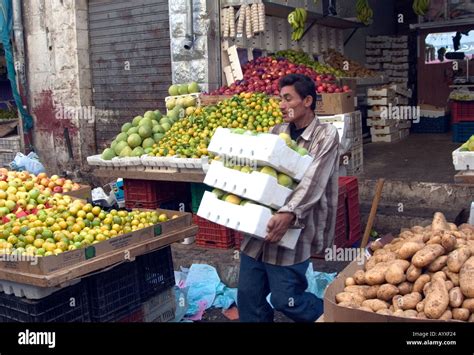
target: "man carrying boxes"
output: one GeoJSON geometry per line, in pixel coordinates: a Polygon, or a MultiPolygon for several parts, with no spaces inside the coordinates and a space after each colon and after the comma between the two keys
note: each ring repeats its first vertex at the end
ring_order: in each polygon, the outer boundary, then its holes
{"type": "Polygon", "coordinates": [[[286,204],[268,222],[266,240],[245,236],[242,247],[238,293],[238,301],[240,320],[244,322],[273,322],[273,309],[266,300],[267,295],[271,293],[270,300],[275,309],[282,312],[288,317],[298,322],[313,322],[322,314],[322,300],[306,291],[308,285],[305,274],[308,268],[310,255],[319,254],[332,245],[334,236],[338,197],[339,140],[337,129],[330,124],[321,124],[314,113],[316,102],[316,91],[314,82],[304,75],[292,74],[282,78],[279,83],[281,100],[280,108],[283,114],[285,123],[274,127],[270,133],[277,134],[286,133],[301,147],[305,148],[314,159],[302,179],[288,199],[286,204]],[[277,245],[290,227],[302,228],[296,247],[292,250],[277,245]]]}

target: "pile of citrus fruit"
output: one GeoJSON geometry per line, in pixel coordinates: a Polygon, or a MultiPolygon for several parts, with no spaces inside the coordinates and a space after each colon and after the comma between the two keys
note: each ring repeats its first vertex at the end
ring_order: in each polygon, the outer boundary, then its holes
{"type": "MultiPolygon", "coordinates": [[[[35,214],[30,214],[19,217],[10,214],[4,224],[0,224],[0,254],[8,254],[38,256],[45,256],[56,255],[66,251],[85,247],[127,233],[151,226],[158,223],[167,221],[169,217],[164,212],[160,214],[154,211],[122,211],[112,210],[108,212],[103,211],[99,206],[94,206],[81,200],[74,200],[70,197],[55,193],[49,200],[51,207],[47,209],[41,209],[35,214]]],[[[177,218],[176,214],[171,218],[177,218]]]]}
{"type": "Polygon", "coordinates": [[[218,127],[229,128],[239,128],[256,132],[268,132],[271,127],[283,122],[278,100],[261,93],[241,93],[218,103],[218,104],[196,109],[193,115],[184,118],[176,122],[153,149],[150,155],[159,157],[166,156],[175,156],[191,158],[199,158],[208,154],[207,149],[211,138],[218,127]]]}

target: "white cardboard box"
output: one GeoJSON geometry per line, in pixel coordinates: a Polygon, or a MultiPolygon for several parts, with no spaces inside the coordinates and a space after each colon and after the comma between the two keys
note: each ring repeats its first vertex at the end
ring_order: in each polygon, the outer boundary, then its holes
{"type": "Polygon", "coordinates": [[[204,180],[205,184],[262,204],[274,209],[278,209],[284,206],[286,201],[292,190],[279,184],[276,178],[267,174],[255,171],[251,173],[246,173],[225,167],[220,161],[215,161],[210,164],[209,169],[204,180]]]}
{"type": "Polygon", "coordinates": [[[395,133],[382,135],[372,135],[372,142],[387,142],[385,143],[395,142],[399,140],[400,140],[400,133],[398,132],[395,133]]]}
{"type": "Polygon", "coordinates": [[[461,147],[452,152],[453,162],[453,164],[455,168],[455,170],[474,170],[474,152],[468,151],[460,151],[461,147]]]}
{"type": "Polygon", "coordinates": [[[284,173],[297,180],[300,181],[313,160],[309,155],[302,156],[288,147],[283,139],[276,135],[271,134],[249,135],[232,133],[229,129],[221,128],[217,128],[208,147],[208,151],[217,155],[221,155],[246,160],[250,162],[255,162],[260,166],[267,165],[272,167],[278,171],[284,173]]]}
{"type": "Polygon", "coordinates": [[[399,132],[399,130],[398,126],[374,126],[376,127],[371,127],[370,130],[372,136],[377,135],[385,135],[399,132]]]}
{"type": "MultiPolygon", "coordinates": [[[[243,206],[229,203],[218,199],[216,195],[211,192],[206,191],[201,202],[197,215],[213,222],[263,239],[267,234],[266,229],[268,222],[272,217],[272,213],[270,209],[266,207],[249,203],[243,206]]],[[[294,249],[301,231],[300,229],[289,229],[278,244],[283,247],[290,249],[294,249]]]]}

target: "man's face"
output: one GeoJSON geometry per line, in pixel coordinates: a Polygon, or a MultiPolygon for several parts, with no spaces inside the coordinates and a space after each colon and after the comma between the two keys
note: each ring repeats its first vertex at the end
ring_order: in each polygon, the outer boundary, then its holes
{"type": "Polygon", "coordinates": [[[280,108],[282,112],[284,121],[287,123],[295,122],[304,117],[308,109],[311,110],[312,98],[310,95],[303,100],[296,91],[294,86],[284,86],[280,91],[280,95],[281,99],[280,108]]]}

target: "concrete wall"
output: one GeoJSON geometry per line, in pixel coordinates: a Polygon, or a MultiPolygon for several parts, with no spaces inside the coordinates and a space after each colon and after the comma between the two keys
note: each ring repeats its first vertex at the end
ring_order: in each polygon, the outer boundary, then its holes
{"type": "MultiPolygon", "coordinates": [[[[355,34],[344,48],[344,54],[348,57],[360,63],[365,63],[365,44],[366,36],[371,35],[389,35],[396,34],[397,30],[397,16],[394,5],[395,0],[369,0],[369,3],[374,13],[373,20],[374,22],[368,27],[359,28],[355,34]]],[[[342,17],[356,17],[355,1],[343,1],[339,0],[337,3],[338,9],[338,15],[342,17]]],[[[344,31],[344,39],[348,38],[352,31],[352,29],[344,31]]]]}
{"type": "Polygon", "coordinates": [[[92,114],[91,81],[88,48],[87,9],[87,0],[23,0],[23,15],[27,64],[27,73],[29,85],[27,89],[28,105],[34,118],[33,143],[43,163],[49,172],[62,174],[70,172],[77,176],[79,171],[87,168],[87,164],[83,165],[86,157],[95,151],[94,126],[92,114]],[[71,157],[65,135],[66,129],[70,138],[71,157]]]}
{"type": "Polygon", "coordinates": [[[217,0],[193,0],[193,17],[194,31],[196,38],[193,49],[189,50],[184,49],[184,44],[186,28],[186,0],[175,0],[169,2],[170,22],[171,47],[173,79],[173,83],[184,83],[195,81],[199,83],[204,90],[212,90],[218,87],[220,82],[219,57],[220,46],[219,23],[219,8],[217,0]]]}

